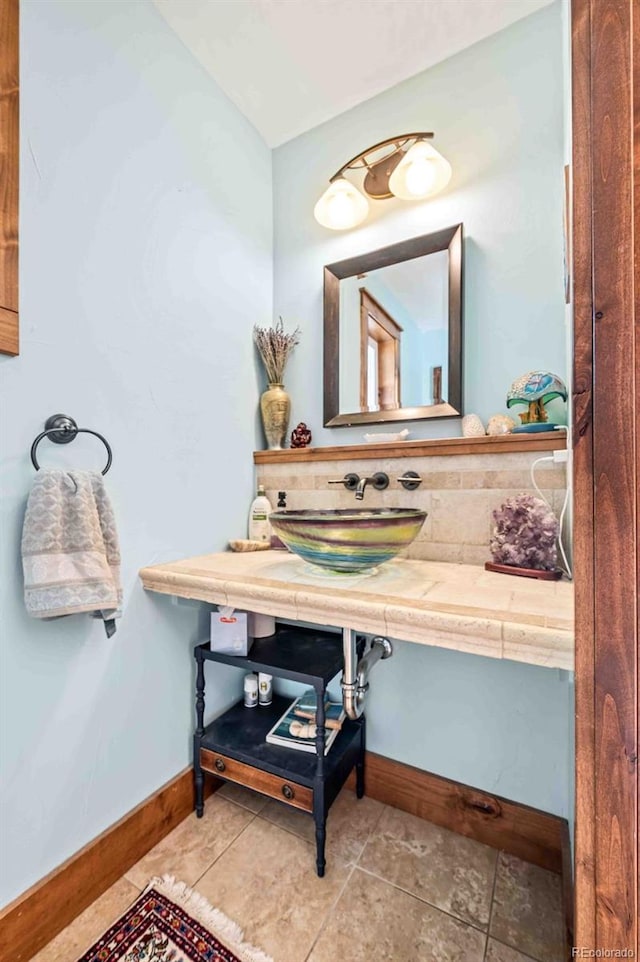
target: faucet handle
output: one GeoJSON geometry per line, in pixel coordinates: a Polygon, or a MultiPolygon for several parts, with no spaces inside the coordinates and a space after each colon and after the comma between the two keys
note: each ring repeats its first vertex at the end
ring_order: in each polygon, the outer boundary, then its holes
{"type": "Polygon", "coordinates": [[[369,480],[372,485],[375,489],[380,491],[384,490],[388,487],[389,483],[389,479],[387,474],[383,472],[376,472],[369,480]]]}
{"type": "Polygon", "coordinates": [[[328,479],[328,484],[343,484],[346,490],[355,491],[360,481],[359,475],[352,473],[347,473],[342,479],[328,479]]]}
{"type": "Polygon", "coordinates": [[[407,490],[415,490],[422,482],[422,477],[414,471],[405,471],[402,477],[397,478],[397,481],[407,490]]]}

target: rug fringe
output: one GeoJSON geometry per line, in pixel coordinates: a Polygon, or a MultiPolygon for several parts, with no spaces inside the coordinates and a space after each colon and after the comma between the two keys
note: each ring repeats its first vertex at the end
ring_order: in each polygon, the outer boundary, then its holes
{"type": "Polygon", "coordinates": [[[226,944],[230,942],[227,947],[239,957],[242,962],[273,962],[272,958],[262,951],[244,940],[244,934],[241,927],[218,909],[213,907],[205,897],[171,875],[166,875],[151,879],[145,891],[154,888],[178,904],[208,928],[226,944]]]}

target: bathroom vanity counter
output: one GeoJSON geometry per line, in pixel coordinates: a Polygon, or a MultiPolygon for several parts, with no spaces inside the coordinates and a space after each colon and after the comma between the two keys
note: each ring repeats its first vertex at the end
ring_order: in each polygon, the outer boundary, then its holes
{"type": "Polygon", "coordinates": [[[139,575],[147,590],[323,625],[348,628],[410,642],[549,667],[573,670],[573,586],[567,582],[548,582],[487,572],[478,566],[416,560],[394,559],[369,576],[344,576],[313,572],[301,559],[284,551],[267,551],[251,553],[216,553],[143,568],[139,575]]]}

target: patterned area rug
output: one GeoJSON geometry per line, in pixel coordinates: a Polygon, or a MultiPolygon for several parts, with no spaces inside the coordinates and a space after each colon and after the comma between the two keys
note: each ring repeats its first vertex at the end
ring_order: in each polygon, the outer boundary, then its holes
{"type": "Polygon", "coordinates": [[[210,906],[205,898],[169,876],[153,879],[145,891],[132,906],[77,962],[274,962],[269,956],[245,942],[240,928],[220,911],[210,906]]]}

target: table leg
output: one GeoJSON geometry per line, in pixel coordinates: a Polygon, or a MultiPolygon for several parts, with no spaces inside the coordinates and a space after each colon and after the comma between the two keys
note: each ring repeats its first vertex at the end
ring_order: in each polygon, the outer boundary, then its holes
{"type": "Polygon", "coordinates": [[[323,793],[321,800],[318,805],[318,809],[316,812],[315,797],[314,792],[314,812],[315,826],[316,848],[316,858],[317,874],[320,878],[324,877],[326,864],[325,857],[326,827],[326,813],[324,810],[324,800],[323,793]]]}
{"type": "Polygon", "coordinates": [[[325,686],[319,683],[316,688],[316,749],[317,761],[313,800],[316,842],[316,861],[318,877],[324,877],[325,868],[326,814],[324,777],[325,767],[325,686]]]}
{"type": "Polygon", "coordinates": [[[204,662],[199,646],[195,652],[197,668],[196,675],[196,697],[195,701],[196,713],[196,730],[194,738],[194,770],[195,792],[195,808],[197,817],[202,818],[204,811],[204,773],[200,763],[200,740],[204,732],[205,687],[204,662]]]}

